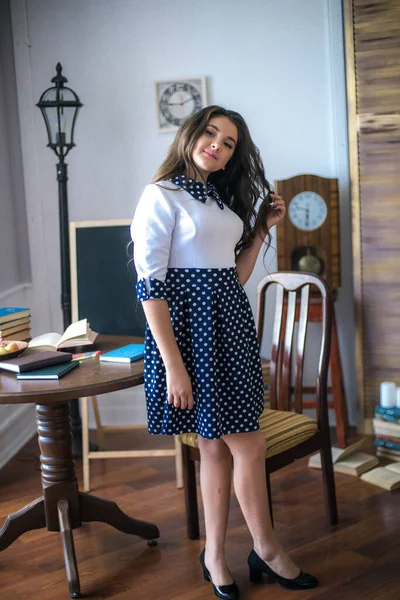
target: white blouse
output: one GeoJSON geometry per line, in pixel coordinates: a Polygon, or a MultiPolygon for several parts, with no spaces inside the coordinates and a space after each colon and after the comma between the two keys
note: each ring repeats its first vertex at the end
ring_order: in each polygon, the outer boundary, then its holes
{"type": "Polygon", "coordinates": [[[145,279],[147,289],[150,277],[164,282],[168,268],[226,268],[235,267],[235,248],[243,233],[243,221],[227,206],[222,210],[212,196],[208,196],[205,202],[193,197],[189,192],[170,181],[147,185],[140,199],[131,226],[131,236],[134,243],[134,259],[138,280],[145,279]]]}

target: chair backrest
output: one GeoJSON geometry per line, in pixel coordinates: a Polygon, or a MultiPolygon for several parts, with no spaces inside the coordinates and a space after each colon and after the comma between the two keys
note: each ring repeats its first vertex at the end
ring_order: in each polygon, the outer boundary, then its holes
{"type": "Polygon", "coordinates": [[[259,283],[257,291],[257,310],[256,321],[258,340],[260,348],[263,335],[266,292],[272,285],[276,286],[276,301],[273,325],[271,358],[270,363],[270,400],[272,409],[291,410],[301,413],[303,409],[303,383],[304,355],[309,315],[309,306],[311,296],[313,303],[320,302],[321,310],[322,333],[316,380],[316,397],[317,419],[321,426],[328,424],[327,394],[327,383],[330,353],[333,306],[332,293],[326,281],[318,276],[307,273],[289,272],[277,272],[267,276],[259,283]],[[292,386],[292,365],[294,330],[296,321],[298,321],[298,331],[295,352],[295,361],[294,386],[292,386]],[[309,286],[313,286],[311,294],[309,286]],[[291,401],[294,393],[294,402],[291,401]]]}

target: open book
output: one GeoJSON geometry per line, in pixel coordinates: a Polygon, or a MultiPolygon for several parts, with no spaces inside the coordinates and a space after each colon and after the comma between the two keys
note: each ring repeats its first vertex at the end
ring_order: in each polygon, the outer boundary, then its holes
{"type": "MultiPolygon", "coordinates": [[[[366,439],[363,438],[343,449],[335,447],[332,447],[332,452],[333,468],[335,472],[357,476],[362,474],[379,464],[379,461],[376,456],[357,451],[366,439]]],[[[309,457],[308,466],[312,468],[321,468],[321,458],[320,453],[318,453],[309,457]]]]}
{"type": "Polygon", "coordinates": [[[33,349],[48,350],[71,348],[79,346],[84,346],[93,344],[98,334],[90,329],[87,319],[82,319],[82,320],[72,323],[65,331],[62,335],[54,332],[40,335],[34,338],[29,342],[28,347],[33,349]]]}
{"type": "Polygon", "coordinates": [[[380,487],[390,491],[395,490],[400,488],[400,463],[393,463],[384,467],[380,467],[373,469],[367,473],[364,473],[361,477],[362,480],[380,487]]]}

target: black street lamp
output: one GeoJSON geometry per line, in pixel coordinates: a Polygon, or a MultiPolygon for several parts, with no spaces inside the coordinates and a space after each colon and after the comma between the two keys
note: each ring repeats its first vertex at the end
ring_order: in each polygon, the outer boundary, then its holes
{"type": "MultiPolygon", "coordinates": [[[[68,81],[62,74],[62,67],[59,62],[56,67],[57,75],[50,80],[55,85],[46,90],[41,96],[37,106],[41,109],[45,122],[49,141],[47,145],[54,151],[59,159],[57,166],[57,177],[59,193],[59,216],[61,267],[61,303],[63,315],[63,323],[64,331],[71,323],[71,295],[69,225],[67,187],[67,165],[64,160],[69,151],[74,147],[74,129],[79,109],[82,105],[76,93],[64,85],[68,81]]],[[[80,456],[82,451],[81,446],[81,423],[78,400],[70,401],[73,439],[73,450],[75,456],[80,456]]]]}
{"type": "Polygon", "coordinates": [[[82,105],[76,93],[64,85],[68,81],[62,74],[62,67],[59,62],[56,67],[57,75],[50,81],[56,85],[44,91],[37,105],[41,110],[45,121],[48,137],[48,142],[47,146],[53,149],[59,159],[57,166],[57,179],[59,186],[59,214],[60,236],[61,270],[61,303],[63,314],[63,321],[64,331],[71,323],[71,298],[70,265],[69,226],[67,187],[67,165],[64,160],[69,151],[74,147],[74,129],[79,109],[82,105]]]}

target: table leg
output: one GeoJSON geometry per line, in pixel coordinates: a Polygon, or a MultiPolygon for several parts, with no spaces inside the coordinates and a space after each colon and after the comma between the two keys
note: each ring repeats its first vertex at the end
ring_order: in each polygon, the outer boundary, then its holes
{"type": "Polygon", "coordinates": [[[38,439],[41,453],[41,473],[43,496],[16,512],[8,516],[4,525],[0,531],[0,551],[11,545],[19,536],[28,531],[45,527],[50,531],[61,531],[66,569],[71,598],[80,598],[79,578],[72,534],[72,530],[81,526],[83,521],[98,521],[107,523],[125,533],[136,535],[153,543],[155,538],[159,538],[159,531],[155,524],[131,518],[124,514],[116,503],[83,493],[79,493],[72,451],[72,440],[68,402],[51,405],[36,405],[38,439]]]}
{"type": "Polygon", "coordinates": [[[50,405],[36,405],[36,412],[38,440],[40,449],[41,475],[47,527],[49,531],[60,531],[58,504],[61,500],[67,502],[70,522],[72,530],[81,526],[82,522],[80,517],[78,485],[72,451],[72,441],[70,417],[68,402],[50,405]]]}
{"type": "Polygon", "coordinates": [[[9,546],[19,537],[24,533],[31,530],[38,529],[46,527],[46,522],[44,504],[44,500],[42,496],[28,505],[16,512],[9,515],[0,531],[0,552],[9,546]]]}
{"type": "Polygon", "coordinates": [[[96,496],[80,492],[79,495],[80,500],[81,518],[83,522],[88,522],[97,521],[106,523],[124,533],[136,535],[142,538],[150,541],[160,536],[159,531],[156,525],[129,517],[121,510],[115,502],[103,499],[96,496]]]}
{"type": "Polygon", "coordinates": [[[68,501],[59,501],[57,505],[59,520],[59,524],[62,537],[63,548],[65,565],[68,582],[69,592],[71,598],[81,598],[79,577],[75,551],[73,537],[69,515],[68,501]]]}

